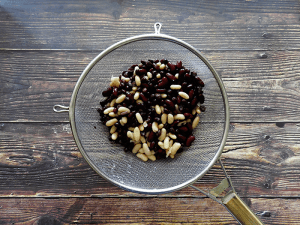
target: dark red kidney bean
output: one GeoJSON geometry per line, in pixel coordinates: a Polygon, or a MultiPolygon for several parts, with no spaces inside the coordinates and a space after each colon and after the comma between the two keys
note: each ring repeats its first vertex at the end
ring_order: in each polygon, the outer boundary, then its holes
{"type": "Polygon", "coordinates": [[[199,95],[199,99],[198,97],[200,104],[203,104],[205,100],[204,96],[202,95],[203,94],[199,95]]]}
{"type": "Polygon", "coordinates": [[[119,114],[122,116],[124,116],[129,114],[129,112],[127,111],[125,111],[119,114]]]}
{"type": "Polygon", "coordinates": [[[192,135],[191,135],[187,138],[186,142],[186,146],[189,147],[191,146],[191,144],[195,139],[196,138],[192,135]]]}
{"type": "Polygon", "coordinates": [[[179,134],[177,134],[177,137],[180,142],[185,142],[187,138],[183,135],[179,134]]]}
{"type": "Polygon", "coordinates": [[[110,96],[113,90],[113,89],[114,88],[110,87],[108,88],[104,91],[102,93],[103,96],[106,97],[110,96]]]}
{"type": "Polygon", "coordinates": [[[173,64],[169,62],[167,64],[171,72],[175,71],[176,70],[176,66],[173,64]]]}
{"type": "Polygon", "coordinates": [[[166,93],[168,91],[165,89],[156,89],[156,92],[159,93],[166,93]]]}
{"type": "Polygon", "coordinates": [[[134,112],[130,112],[127,117],[130,118],[136,113],[134,112]]]}
{"type": "Polygon", "coordinates": [[[185,126],[181,126],[183,127],[177,128],[182,132],[188,132],[188,128],[185,126]]]}
{"type": "Polygon", "coordinates": [[[179,76],[181,76],[185,74],[185,69],[180,69],[179,72],[179,76]]]}
{"type": "Polygon", "coordinates": [[[191,119],[193,117],[191,113],[184,113],[185,118],[187,119],[191,119]]]}
{"type": "Polygon", "coordinates": [[[116,98],[118,95],[118,88],[114,87],[116,88],[113,88],[113,94],[116,98]]]}
{"type": "Polygon", "coordinates": [[[172,97],[171,100],[172,102],[176,102],[177,101],[177,97],[172,97]]]}
{"type": "Polygon", "coordinates": [[[158,87],[163,88],[161,87],[165,87],[168,83],[168,79],[165,77],[164,76],[161,80],[161,81],[158,85],[158,87]]]}
{"type": "Polygon", "coordinates": [[[203,81],[202,81],[200,77],[196,77],[197,80],[199,85],[202,87],[204,87],[205,86],[203,81]]]}
{"type": "Polygon", "coordinates": [[[187,123],[187,126],[190,133],[193,131],[192,124],[193,123],[187,123]]]}
{"type": "Polygon", "coordinates": [[[149,134],[148,139],[149,142],[152,142],[154,138],[154,136],[155,136],[153,131],[152,130],[149,134]]]}
{"type": "Polygon", "coordinates": [[[194,95],[194,90],[192,89],[190,90],[188,96],[189,94],[189,99],[192,99],[194,95]]]}
{"type": "Polygon", "coordinates": [[[156,65],[155,68],[155,70],[160,71],[160,66],[156,65]]]}
{"type": "Polygon", "coordinates": [[[156,142],[155,144],[155,141],[152,141],[150,144],[150,148],[149,146],[150,150],[153,150],[155,146],[156,142]]]}
{"type": "Polygon", "coordinates": [[[118,108],[114,108],[113,111],[115,114],[118,112],[118,108]]]}
{"type": "Polygon", "coordinates": [[[178,94],[177,99],[177,104],[179,105],[181,102],[181,98],[178,94]]]}
{"type": "Polygon", "coordinates": [[[191,76],[197,77],[195,76],[197,76],[197,73],[195,72],[191,72],[191,76]]]}
{"type": "Polygon", "coordinates": [[[164,101],[166,102],[165,103],[172,109],[176,108],[175,107],[174,103],[170,100],[168,99],[164,101]]]}
{"type": "Polygon", "coordinates": [[[169,80],[174,81],[176,80],[176,77],[170,73],[166,73],[166,76],[169,80]]]}
{"type": "Polygon", "coordinates": [[[196,106],[198,100],[195,96],[191,102],[191,106],[196,106]]]}
{"type": "Polygon", "coordinates": [[[179,70],[180,69],[182,68],[182,62],[181,61],[177,61],[176,66],[179,70]]]}
{"type": "Polygon", "coordinates": [[[189,82],[191,82],[191,78],[190,74],[186,73],[184,76],[185,80],[189,82]]]}
{"type": "Polygon", "coordinates": [[[146,88],[149,88],[149,84],[147,83],[142,83],[141,85],[146,88]]]}

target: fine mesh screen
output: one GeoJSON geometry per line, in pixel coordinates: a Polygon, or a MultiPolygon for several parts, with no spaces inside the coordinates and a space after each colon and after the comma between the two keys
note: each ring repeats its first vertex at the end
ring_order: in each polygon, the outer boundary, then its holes
{"type": "Polygon", "coordinates": [[[82,150],[87,160],[99,174],[111,181],[117,185],[129,190],[144,193],[161,193],[175,190],[184,186],[204,175],[214,158],[219,152],[219,148],[223,138],[225,123],[225,108],[223,98],[218,84],[213,74],[205,63],[195,54],[186,48],[176,43],[165,40],[156,39],[154,40],[140,40],[129,43],[117,48],[99,60],[88,73],[79,87],[75,102],[74,115],[75,113],[75,127],[82,150]],[[195,71],[205,83],[204,91],[206,111],[201,113],[199,126],[193,131],[196,138],[191,147],[180,153],[176,154],[175,159],[163,159],[152,162],[152,161],[143,162],[130,152],[126,153],[123,151],[124,147],[118,144],[113,144],[108,140],[109,134],[109,129],[99,121],[100,117],[96,109],[100,106],[99,102],[104,99],[101,92],[108,87],[112,76],[119,76],[123,71],[128,69],[132,64],[139,64],[141,60],[156,59],[162,59],[164,58],[172,62],[182,61],[183,65],[191,71],[195,71]]]}

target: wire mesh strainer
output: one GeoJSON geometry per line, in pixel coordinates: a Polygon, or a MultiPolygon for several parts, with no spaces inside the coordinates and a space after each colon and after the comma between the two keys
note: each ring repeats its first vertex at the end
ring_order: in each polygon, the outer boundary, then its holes
{"type": "MultiPolygon", "coordinates": [[[[154,24],[155,34],[141,35],[129,38],[112,45],[97,56],[86,68],[81,75],[74,89],[69,107],[55,106],[55,112],[69,111],[69,117],[74,138],[83,156],[93,169],[104,178],[124,189],[135,192],[147,194],[160,194],[174,191],[190,185],[206,174],[219,158],[225,144],[229,128],[229,107],[226,93],[223,83],[215,70],[200,52],[184,41],[160,33],[161,23],[154,24]],[[172,159],[159,160],[154,162],[144,162],[130,154],[123,151],[121,146],[109,142],[107,128],[99,122],[99,114],[96,110],[99,106],[99,102],[103,100],[102,93],[109,85],[111,76],[118,76],[130,66],[143,60],[165,58],[172,62],[181,61],[185,67],[197,73],[205,83],[204,93],[206,98],[205,103],[206,111],[200,115],[201,124],[194,131],[196,139],[190,147],[172,159]]],[[[199,190],[223,205],[225,203],[216,198],[221,192],[206,193],[199,190]]],[[[228,176],[225,181],[218,186],[220,190],[232,186],[228,176]]],[[[262,224],[250,210],[251,219],[257,219],[257,224],[262,224]]],[[[240,223],[248,224],[242,220],[237,218],[240,223]]],[[[226,200],[230,202],[233,198],[228,199],[229,193],[226,200]]],[[[234,210],[229,210],[237,217],[234,210]]]]}

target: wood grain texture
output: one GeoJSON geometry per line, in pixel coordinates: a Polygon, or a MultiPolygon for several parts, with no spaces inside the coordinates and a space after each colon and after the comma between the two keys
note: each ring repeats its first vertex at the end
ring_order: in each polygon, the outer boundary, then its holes
{"type": "MultiPolygon", "coordinates": [[[[203,51],[205,55],[215,68],[222,78],[226,88],[229,100],[232,122],[299,122],[298,110],[300,106],[299,97],[300,80],[298,74],[300,70],[299,61],[300,51],[273,51],[269,52],[261,51],[203,51]]],[[[52,107],[56,104],[68,105],[75,85],[81,73],[88,64],[100,52],[94,51],[3,51],[0,55],[0,86],[2,94],[0,101],[1,116],[0,121],[5,122],[68,122],[68,113],[54,113],[52,107]]]]}
{"type": "MultiPolygon", "coordinates": [[[[0,181],[0,196],[40,196],[81,196],[85,197],[92,196],[140,196],[135,194],[122,190],[103,179],[90,168],[83,158],[76,146],[71,133],[70,125],[66,123],[2,123],[0,127],[0,181]]],[[[226,169],[237,191],[243,197],[266,196],[294,196],[298,196],[300,182],[298,178],[299,170],[300,139],[299,124],[288,123],[284,124],[244,124],[232,123],[231,128],[222,157],[226,169]]],[[[197,181],[196,186],[208,190],[216,186],[225,176],[217,163],[203,178],[197,181]]],[[[169,194],[168,196],[191,196],[195,194],[194,189],[186,188],[180,191],[169,194]]]]}
{"type": "Polygon", "coordinates": [[[40,5],[38,0],[24,1],[4,2],[0,9],[1,33],[0,48],[5,49],[83,49],[87,50],[100,49],[107,47],[115,42],[134,35],[154,32],[153,25],[157,20],[164,24],[162,32],[182,39],[202,50],[221,50],[228,49],[252,50],[262,49],[266,50],[299,49],[299,12],[300,6],[299,1],[268,0],[264,1],[247,1],[241,2],[236,0],[216,1],[199,1],[195,0],[184,2],[178,0],[158,1],[151,1],[151,5],[147,0],[139,1],[99,1],[77,2],[62,1],[46,2],[40,5]]]}
{"type": "MultiPolygon", "coordinates": [[[[17,224],[117,224],[209,224],[213,225],[218,224],[237,224],[225,208],[212,200],[207,198],[201,199],[195,197],[191,198],[92,198],[65,198],[51,199],[35,198],[31,199],[17,198],[12,198],[0,199],[0,224],[12,223],[17,224]]],[[[286,224],[298,224],[299,219],[299,214],[295,214],[294,210],[299,204],[299,199],[279,199],[249,198],[243,200],[249,204],[254,212],[258,214],[262,221],[266,224],[282,224],[282,220],[286,224]]]]}

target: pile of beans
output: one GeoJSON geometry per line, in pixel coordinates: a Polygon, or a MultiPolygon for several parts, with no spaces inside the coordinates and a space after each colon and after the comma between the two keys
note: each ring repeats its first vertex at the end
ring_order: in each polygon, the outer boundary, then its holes
{"type": "Polygon", "coordinates": [[[198,124],[200,119],[198,115],[205,110],[204,104],[204,97],[202,89],[204,85],[203,81],[199,78],[195,72],[191,72],[183,66],[181,61],[174,64],[165,59],[160,60],[154,60],[142,61],[137,65],[132,65],[128,70],[123,72],[119,77],[112,77],[110,85],[102,94],[106,99],[100,102],[101,107],[98,110],[101,120],[109,129],[109,140],[122,144],[125,148],[124,151],[130,151],[143,161],[152,160],[169,157],[173,159],[176,153],[182,151],[185,146],[189,147],[195,139],[193,135],[193,130],[198,124]]]}

